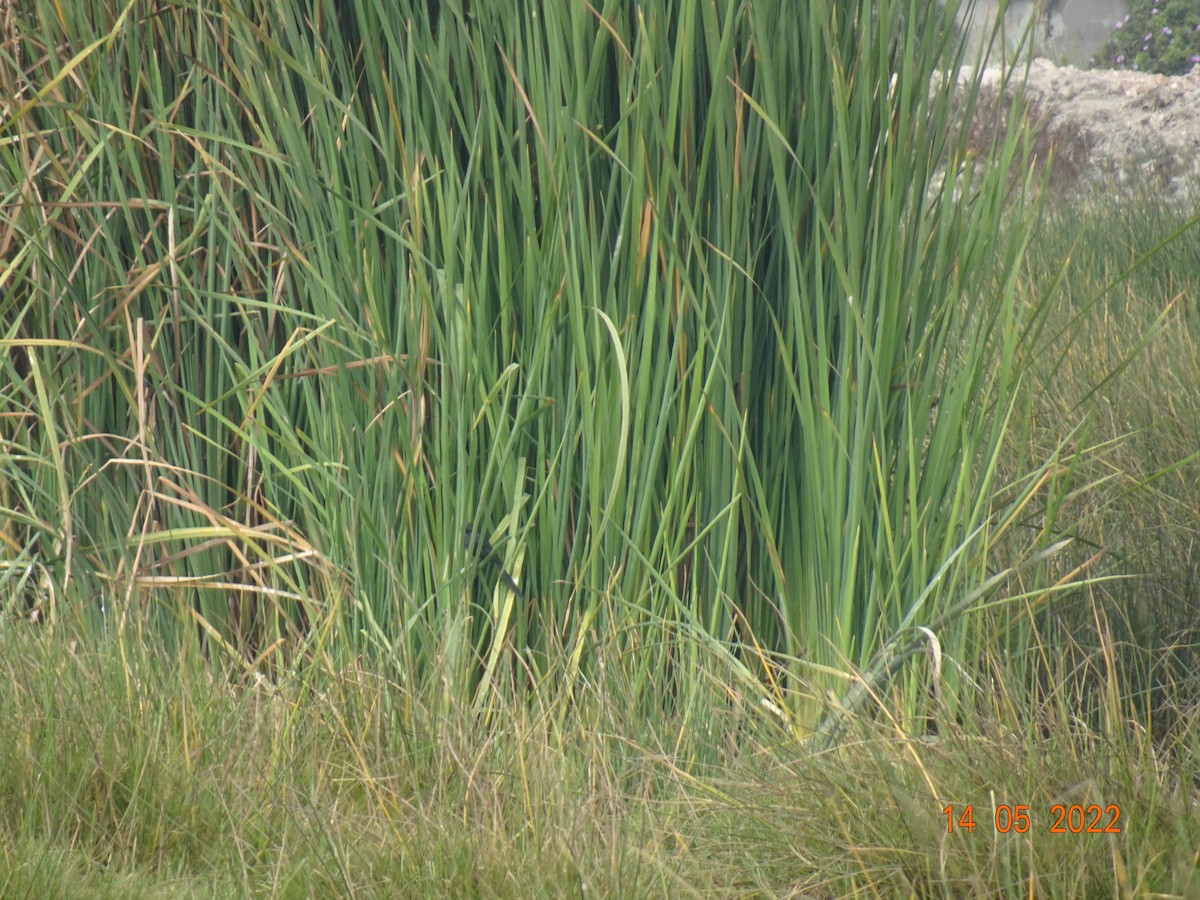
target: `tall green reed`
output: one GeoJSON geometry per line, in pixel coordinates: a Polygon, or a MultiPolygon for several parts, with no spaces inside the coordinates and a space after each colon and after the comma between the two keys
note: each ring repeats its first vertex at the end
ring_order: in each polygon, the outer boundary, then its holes
{"type": "MultiPolygon", "coordinates": [[[[1011,241],[997,282],[986,279],[1021,146],[1015,133],[1000,135],[989,166],[973,168],[949,80],[930,77],[961,62],[947,10],[931,0],[787,3],[507,4],[232,4],[200,0],[59,18],[40,8],[18,16],[25,50],[4,65],[7,95],[54,85],[0,129],[5,145],[6,270],[5,343],[37,364],[2,395],[15,438],[0,470],[12,562],[4,571],[39,602],[54,595],[121,621],[142,607],[155,611],[160,634],[179,641],[193,630],[244,666],[369,654],[400,678],[481,710],[509,683],[577,689],[610,664],[627,671],[629,689],[657,705],[720,664],[806,734],[860,669],[852,694],[879,689],[933,639],[947,656],[962,657],[969,632],[962,614],[1001,583],[987,568],[989,541],[1015,521],[993,507],[995,462],[1008,420],[1022,317],[1011,286],[1023,243],[1011,241]],[[507,593],[468,557],[461,537],[468,522],[491,537],[529,599],[507,593]],[[86,571],[96,587],[71,594],[86,571]]],[[[1046,472],[1019,482],[1010,511],[1023,509],[1046,472]]]]}

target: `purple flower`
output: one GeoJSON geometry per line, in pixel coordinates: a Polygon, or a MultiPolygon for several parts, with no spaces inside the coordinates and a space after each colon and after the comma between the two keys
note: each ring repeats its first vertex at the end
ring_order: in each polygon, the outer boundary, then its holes
{"type": "Polygon", "coordinates": [[[1153,7],[1150,12],[1151,16],[1157,15],[1159,13],[1159,9],[1157,7],[1153,7]]]}
{"type": "Polygon", "coordinates": [[[1115,59],[1115,63],[1119,65],[1125,62],[1125,55],[1118,55],[1115,59]]]}
{"type": "Polygon", "coordinates": [[[1164,35],[1172,35],[1172,29],[1168,26],[1163,26],[1160,32],[1164,35]]]}
{"type": "Polygon", "coordinates": [[[1143,45],[1141,49],[1142,49],[1143,52],[1148,52],[1149,49],[1148,45],[1143,45]]]}
{"type": "Polygon", "coordinates": [[[1194,55],[1189,59],[1193,64],[1200,63],[1200,55],[1194,55]]]}
{"type": "Polygon", "coordinates": [[[1116,29],[1122,29],[1126,23],[1125,20],[1117,21],[1113,28],[1116,29]]]}
{"type": "Polygon", "coordinates": [[[1147,42],[1152,38],[1153,34],[1151,33],[1147,33],[1147,34],[1143,36],[1143,42],[1147,42]]]}

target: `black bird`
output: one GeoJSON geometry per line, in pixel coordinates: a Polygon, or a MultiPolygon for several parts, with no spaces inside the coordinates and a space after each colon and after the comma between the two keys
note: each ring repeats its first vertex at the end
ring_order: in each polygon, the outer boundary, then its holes
{"type": "Polygon", "coordinates": [[[504,568],[497,552],[485,535],[476,531],[473,524],[467,523],[464,532],[464,547],[475,559],[480,565],[489,564],[493,566],[499,571],[501,580],[520,600],[524,600],[524,596],[514,579],[504,568]]]}

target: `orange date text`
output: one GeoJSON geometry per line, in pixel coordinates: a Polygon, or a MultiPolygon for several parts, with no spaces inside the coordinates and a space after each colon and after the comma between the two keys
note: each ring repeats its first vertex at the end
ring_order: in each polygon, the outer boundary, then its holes
{"type": "MultiPolygon", "coordinates": [[[[1117,804],[1100,805],[1096,804],[1052,804],[1046,821],[1050,833],[1067,834],[1088,834],[1121,833],[1120,821],[1121,811],[1117,804]]],[[[1035,826],[1029,805],[1000,804],[995,807],[993,817],[994,830],[998,833],[1027,833],[1035,826]]],[[[947,832],[951,833],[957,830],[973,833],[977,825],[972,803],[961,807],[947,806],[941,811],[947,821],[947,832]]]]}

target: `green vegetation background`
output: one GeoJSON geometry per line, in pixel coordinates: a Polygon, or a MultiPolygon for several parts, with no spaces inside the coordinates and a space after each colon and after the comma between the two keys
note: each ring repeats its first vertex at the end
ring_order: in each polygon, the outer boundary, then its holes
{"type": "Polygon", "coordinates": [[[957,63],[950,15],[931,2],[693,3],[342,5],[105,2],[8,10],[3,20],[2,228],[0,524],[4,662],[1,892],[91,894],[734,893],[1186,893],[1195,883],[1196,728],[1192,660],[1195,385],[1193,230],[1145,203],[1089,232],[1078,213],[1041,230],[1029,141],[1015,126],[982,147],[954,125],[978,99],[930,76],[957,63]],[[1127,827],[1116,834],[1050,834],[1052,804],[1119,805],[1127,827]],[[524,594],[513,594],[463,544],[468,523],[487,535],[524,594]],[[992,811],[1004,802],[1037,810],[1032,835],[1000,834],[992,811]],[[974,803],[979,830],[947,832],[946,806],[974,803]]]}

